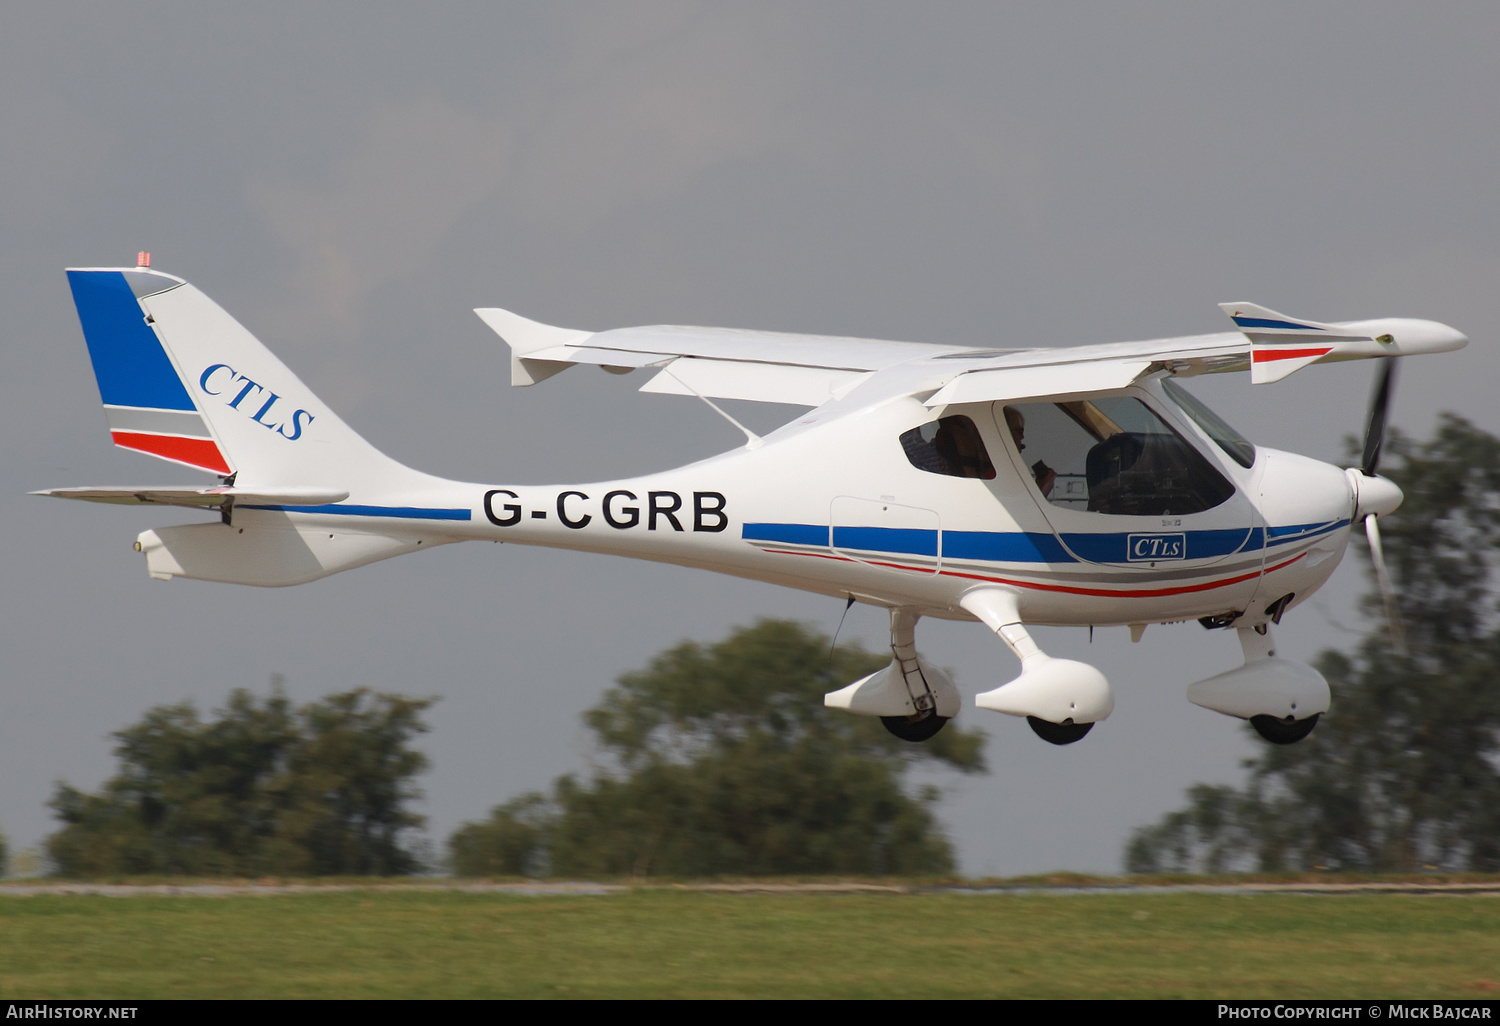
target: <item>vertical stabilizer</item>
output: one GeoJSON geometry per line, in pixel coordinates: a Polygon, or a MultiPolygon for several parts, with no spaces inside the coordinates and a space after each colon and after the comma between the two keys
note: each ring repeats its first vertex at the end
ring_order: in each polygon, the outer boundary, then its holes
{"type": "Polygon", "coordinates": [[[71,269],[68,275],[115,444],[225,476],[235,474],[238,486],[311,485],[352,490],[359,484],[393,485],[422,476],[383,455],[351,429],[233,317],[191,284],[162,272],[140,269],[71,269]]]}

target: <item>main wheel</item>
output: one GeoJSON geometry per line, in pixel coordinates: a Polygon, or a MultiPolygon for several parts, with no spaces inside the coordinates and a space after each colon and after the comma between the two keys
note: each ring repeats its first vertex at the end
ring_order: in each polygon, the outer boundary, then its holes
{"type": "Polygon", "coordinates": [[[1267,715],[1252,716],[1249,721],[1254,728],[1265,740],[1278,745],[1290,745],[1307,737],[1315,727],[1322,714],[1318,713],[1304,719],[1290,721],[1267,715]]]}
{"type": "Polygon", "coordinates": [[[1052,744],[1061,746],[1074,743],[1086,736],[1093,726],[1092,722],[1080,724],[1073,723],[1061,724],[1048,721],[1029,715],[1027,721],[1033,731],[1042,739],[1052,744]]]}
{"type": "Polygon", "coordinates": [[[946,723],[948,718],[933,714],[919,720],[915,720],[901,716],[881,717],[881,721],[887,730],[896,737],[909,742],[924,742],[936,735],[946,723]]]}

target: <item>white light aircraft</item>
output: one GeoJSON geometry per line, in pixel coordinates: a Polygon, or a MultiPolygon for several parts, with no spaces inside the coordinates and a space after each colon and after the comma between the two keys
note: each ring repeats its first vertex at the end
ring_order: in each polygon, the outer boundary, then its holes
{"type": "Polygon", "coordinates": [[[628,479],[561,485],[450,482],[403,466],[366,443],[231,316],[187,281],[143,267],[68,271],[114,444],[218,475],[207,487],[66,488],[35,493],[97,502],[163,504],[216,510],[214,521],[145,531],[135,541],[151,575],[264,586],[296,585],[403,553],[461,540],[501,541],[614,554],[712,570],[888,608],[893,659],[887,668],[825,696],[827,706],[881,719],[898,738],[926,741],[960,710],[960,694],[942,672],[917,653],[914,631],[921,616],[982,621],[1021,661],[1017,678],[976,696],[977,706],[1024,718],[1050,743],[1074,743],[1113,711],[1112,689],[1096,667],[1041,652],[1027,625],[1128,625],[1136,640],[1148,624],[1189,620],[1238,633],[1244,665],[1188,687],[1191,702],[1251,722],[1265,739],[1282,745],[1306,737],[1331,702],[1328,684],[1312,667],[1276,655],[1269,627],[1328,580],[1361,520],[1381,571],[1377,518],[1398,508],[1401,490],[1376,474],[1396,357],[1459,349],[1468,339],[1440,322],[1393,318],[1325,324],[1245,303],[1222,304],[1237,329],[1218,334],[1060,349],[982,348],[677,326],[588,331],[546,326],[497,308],[475,311],[509,345],[512,385],[532,386],[576,364],[656,371],[640,391],[809,406],[809,412],[739,448],[687,466],[628,479]],[[1181,386],[1178,377],[1249,369],[1252,383],[1273,382],[1311,363],[1383,358],[1360,467],[1349,470],[1251,444],[1181,386]]]}

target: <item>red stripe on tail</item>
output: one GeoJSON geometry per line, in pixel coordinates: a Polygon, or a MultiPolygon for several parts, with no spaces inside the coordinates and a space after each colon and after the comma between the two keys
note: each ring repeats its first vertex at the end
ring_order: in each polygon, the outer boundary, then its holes
{"type": "Polygon", "coordinates": [[[116,445],[224,475],[230,474],[231,470],[215,442],[209,439],[112,431],[112,438],[116,445]]]}

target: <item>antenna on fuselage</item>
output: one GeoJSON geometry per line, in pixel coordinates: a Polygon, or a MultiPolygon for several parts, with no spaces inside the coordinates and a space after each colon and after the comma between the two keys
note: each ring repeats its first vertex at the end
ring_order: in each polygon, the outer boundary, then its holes
{"type": "Polygon", "coordinates": [[[834,634],[830,647],[829,658],[832,658],[836,645],[837,639],[849,610],[856,601],[854,595],[850,594],[847,598],[846,605],[834,634]]]}

